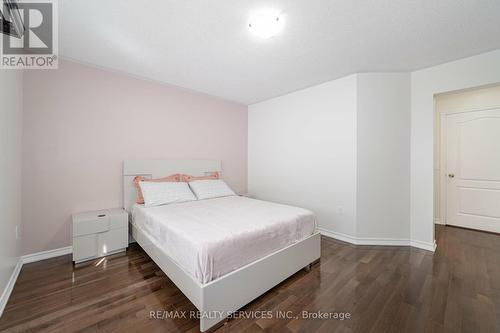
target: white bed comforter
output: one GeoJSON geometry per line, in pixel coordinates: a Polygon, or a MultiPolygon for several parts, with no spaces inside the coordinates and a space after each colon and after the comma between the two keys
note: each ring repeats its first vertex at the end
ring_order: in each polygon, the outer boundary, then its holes
{"type": "Polygon", "coordinates": [[[312,212],[305,209],[237,196],[230,196],[221,198],[203,200],[146,208],[141,205],[135,205],[132,212],[133,224],[151,238],[151,240],[181,267],[203,284],[216,279],[230,272],[313,234],[316,227],[315,217],[312,212]]]}

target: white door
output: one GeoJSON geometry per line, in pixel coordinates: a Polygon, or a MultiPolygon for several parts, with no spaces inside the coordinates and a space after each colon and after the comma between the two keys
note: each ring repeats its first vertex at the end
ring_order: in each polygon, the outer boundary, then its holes
{"type": "Polygon", "coordinates": [[[446,175],[447,181],[446,224],[493,232],[500,233],[500,108],[488,110],[448,115],[446,121],[446,175]]]}

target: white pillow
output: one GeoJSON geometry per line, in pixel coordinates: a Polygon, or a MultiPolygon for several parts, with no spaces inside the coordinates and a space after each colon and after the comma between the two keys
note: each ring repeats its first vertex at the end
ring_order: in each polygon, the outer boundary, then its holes
{"type": "Polygon", "coordinates": [[[194,193],[198,199],[205,199],[221,197],[230,196],[236,195],[222,179],[218,179],[216,180],[198,180],[189,182],[189,186],[194,193]]]}
{"type": "Polygon", "coordinates": [[[149,207],[173,203],[177,203],[191,201],[195,201],[196,199],[186,182],[143,182],[139,182],[139,183],[144,199],[144,206],[149,207]]]}

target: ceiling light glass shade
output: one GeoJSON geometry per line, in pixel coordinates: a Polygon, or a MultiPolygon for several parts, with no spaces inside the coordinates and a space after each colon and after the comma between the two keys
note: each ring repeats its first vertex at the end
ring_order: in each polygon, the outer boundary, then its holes
{"type": "Polygon", "coordinates": [[[283,17],[281,16],[279,11],[272,9],[266,9],[255,12],[250,18],[248,25],[249,28],[252,33],[260,38],[267,39],[276,35],[283,29],[284,23],[283,17]]]}

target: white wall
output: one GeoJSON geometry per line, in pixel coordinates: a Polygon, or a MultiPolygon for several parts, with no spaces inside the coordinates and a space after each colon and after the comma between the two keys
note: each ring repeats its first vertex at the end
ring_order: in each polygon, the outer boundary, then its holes
{"type": "MultiPolygon", "coordinates": [[[[20,226],[21,218],[21,155],[22,113],[22,72],[15,70],[1,70],[0,75],[0,172],[2,176],[0,186],[0,291],[2,295],[19,258],[20,248],[20,243],[16,238],[16,226],[20,226]]],[[[0,300],[0,314],[1,312],[2,301],[6,299],[3,296],[0,300]]]]}
{"type": "Polygon", "coordinates": [[[393,239],[410,239],[410,220],[409,216],[410,206],[410,73],[370,73],[358,75],[357,145],[357,237],[366,238],[393,239]]]}
{"type": "Polygon", "coordinates": [[[310,209],[317,215],[321,231],[328,235],[355,243],[376,244],[409,245],[410,229],[409,209],[410,197],[410,73],[370,73],[350,76],[253,105],[249,106],[249,193],[258,198],[300,206],[310,209]]]}
{"type": "Polygon", "coordinates": [[[435,124],[434,159],[434,187],[435,191],[434,202],[434,219],[436,223],[444,224],[443,215],[441,211],[441,195],[440,176],[446,171],[441,168],[441,142],[439,139],[441,135],[440,121],[442,114],[446,114],[500,106],[500,85],[458,91],[440,94],[435,97],[435,124]]]}
{"type": "MultiPolygon", "coordinates": [[[[358,74],[257,104],[249,107],[249,192],[265,199],[301,205],[314,210],[318,215],[322,226],[336,232],[365,237],[388,236],[378,228],[380,219],[387,211],[376,207],[375,203],[368,202],[371,197],[377,203],[386,205],[388,201],[374,196],[375,189],[384,182],[374,183],[371,173],[362,166],[372,164],[381,170],[389,165],[391,160],[401,163],[394,179],[403,179],[406,172],[404,148],[408,122],[405,114],[393,124],[400,123],[402,132],[386,136],[384,130],[393,126],[376,122],[377,118],[356,123],[356,118],[368,116],[363,100],[381,103],[377,108],[378,112],[393,115],[404,103],[404,98],[395,105],[387,104],[388,108],[383,104],[391,99],[398,99],[397,93],[390,97],[389,90],[379,91],[380,97],[370,93],[369,89],[380,90],[376,83],[379,78],[370,77],[373,83],[364,88],[363,74],[358,74]],[[390,147],[399,153],[383,161],[376,160],[369,149],[380,150],[384,142],[388,143],[393,139],[401,139],[400,145],[390,147]],[[357,77],[362,96],[352,103],[352,93],[357,94],[357,77]],[[354,177],[348,168],[361,165],[359,172],[354,177]],[[357,140],[368,142],[365,152],[363,143],[358,144],[357,140]],[[356,226],[356,213],[360,214],[360,223],[356,226]],[[369,220],[369,213],[375,213],[376,219],[369,220]],[[339,206],[343,208],[344,216],[340,214],[339,206]],[[356,209],[356,195],[360,201],[356,209]],[[335,110],[333,115],[324,110],[335,110]],[[371,145],[374,136],[378,139],[371,145]],[[326,184],[321,187],[320,179],[326,184]]],[[[411,100],[410,123],[410,215],[409,235],[412,245],[428,249],[434,248],[434,220],[433,216],[434,198],[434,95],[442,93],[500,83],[500,50],[413,72],[410,81],[411,100]]],[[[406,228],[397,229],[395,224],[399,219],[404,220],[406,206],[391,216],[392,235],[404,237],[406,228]]],[[[408,188],[407,182],[397,185],[390,183],[389,196],[395,198],[398,192],[405,197],[408,188]]],[[[382,176],[386,184],[390,178],[388,172],[382,176]]]]}
{"type": "Polygon", "coordinates": [[[357,77],[353,75],[249,106],[248,159],[248,186],[250,194],[263,199],[300,206],[310,209],[316,213],[321,227],[344,234],[355,235],[356,187],[356,90],[357,77]]]}
{"type": "Polygon", "coordinates": [[[411,100],[411,239],[426,244],[434,243],[433,205],[434,175],[433,165],[434,157],[434,95],[440,93],[492,84],[500,82],[500,50],[476,56],[413,72],[411,76],[412,95],[411,100]]]}

